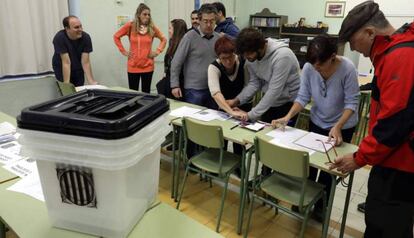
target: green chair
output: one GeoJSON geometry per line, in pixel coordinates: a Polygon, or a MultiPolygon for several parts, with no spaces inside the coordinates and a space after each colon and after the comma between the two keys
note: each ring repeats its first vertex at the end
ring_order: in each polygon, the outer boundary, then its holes
{"type": "Polygon", "coordinates": [[[358,115],[359,121],[355,129],[353,141],[355,145],[359,145],[362,140],[366,135],[367,131],[367,127],[369,119],[370,105],[370,100],[371,94],[370,92],[362,91],[360,97],[358,111],[358,115]]]}
{"type": "MultiPolygon", "coordinates": [[[[309,171],[309,155],[307,152],[290,149],[272,144],[261,138],[255,137],[255,148],[256,158],[255,171],[253,183],[253,196],[250,205],[246,231],[243,237],[247,237],[251,220],[254,200],[258,199],[265,203],[275,207],[304,220],[303,221],[299,237],[303,237],[310,212],[312,207],[319,199],[323,198],[323,205],[324,209],[323,214],[326,214],[326,195],[323,187],[325,186],[307,179],[309,171]],[[258,173],[258,167],[259,161],[270,168],[275,172],[263,179],[258,173]],[[283,201],[298,207],[298,211],[293,211],[288,208],[281,205],[277,201],[283,201]],[[261,196],[255,192],[259,189],[264,192],[266,196],[261,196]]],[[[323,229],[326,227],[323,224],[323,229]]]]}
{"type": "Polygon", "coordinates": [[[72,94],[76,92],[76,89],[74,85],[70,83],[66,83],[62,82],[56,80],[58,87],[62,96],[64,96],[72,94]]]}
{"type": "Polygon", "coordinates": [[[224,146],[223,132],[221,126],[209,125],[187,118],[183,118],[183,125],[185,142],[184,145],[184,158],[186,158],[187,140],[194,142],[196,144],[205,148],[201,153],[195,155],[188,160],[186,164],[186,169],[183,181],[182,182],[177,205],[177,209],[179,209],[180,203],[182,198],[187,177],[190,170],[199,173],[203,176],[205,176],[210,179],[216,179],[225,183],[222,195],[221,204],[219,210],[216,231],[219,232],[220,224],[225,200],[227,192],[228,183],[230,175],[240,164],[241,158],[237,155],[226,151],[224,146]]]}

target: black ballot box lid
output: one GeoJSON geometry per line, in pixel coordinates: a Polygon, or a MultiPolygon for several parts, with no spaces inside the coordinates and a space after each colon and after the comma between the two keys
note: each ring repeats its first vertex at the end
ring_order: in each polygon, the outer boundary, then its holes
{"type": "Polygon", "coordinates": [[[57,99],[52,100],[25,108],[17,118],[17,123],[19,128],[42,131],[104,139],[118,139],[128,137],[143,128],[150,123],[169,110],[169,103],[163,95],[157,95],[138,92],[124,91],[102,90],[95,89],[93,90],[86,90],[57,99]]]}

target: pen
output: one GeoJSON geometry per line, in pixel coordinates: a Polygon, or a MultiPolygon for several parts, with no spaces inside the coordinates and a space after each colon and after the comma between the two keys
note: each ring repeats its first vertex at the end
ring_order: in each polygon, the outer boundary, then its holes
{"type": "Polygon", "coordinates": [[[230,128],[230,130],[232,130],[238,126],[238,124],[236,124],[236,125],[230,128]]]}

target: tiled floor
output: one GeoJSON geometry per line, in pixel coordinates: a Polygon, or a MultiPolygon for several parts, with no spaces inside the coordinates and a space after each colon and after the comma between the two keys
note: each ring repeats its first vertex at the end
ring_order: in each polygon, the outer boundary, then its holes
{"type": "MultiPolygon", "coordinates": [[[[200,181],[198,175],[190,175],[185,190],[180,210],[189,216],[215,231],[217,213],[221,197],[222,187],[216,184],[209,188],[209,183],[200,181]]],[[[252,224],[249,233],[249,237],[272,238],[292,238],[297,237],[300,228],[301,222],[295,218],[280,211],[278,215],[269,207],[259,204],[255,204],[252,220],[252,224]]],[[[355,174],[347,222],[345,237],[362,237],[365,228],[364,215],[356,210],[357,204],[365,200],[367,191],[366,186],[369,170],[367,169],[359,169],[355,174]]],[[[224,209],[220,232],[224,236],[230,238],[243,236],[237,235],[236,230],[239,200],[238,189],[237,185],[232,185],[229,190],[224,209]]],[[[159,195],[159,200],[174,207],[177,205],[170,196],[171,180],[171,158],[163,155],[160,168],[159,195]]],[[[338,237],[342,215],[342,211],[347,189],[338,184],[336,191],[329,232],[329,237],[338,237]]],[[[321,231],[321,224],[310,219],[305,237],[309,238],[314,237],[320,237],[321,231]]],[[[11,232],[7,232],[6,238],[15,238],[17,236],[11,232]]],[[[237,183],[236,178],[232,181],[237,183]]]]}
{"type": "MultiPolygon", "coordinates": [[[[209,183],[200,181],[198,175],[190,175],[184,192],[184,196],[180,208],[181,211],[203,224],[215,230],[217,213],[220,203],[222,188],[218,185],[213,185],[213,188],[209,188],[209,183]]],[[[267,206],[259,204],[255,204],[252,223],[249,233],[249,237],[297,237],[299,232],[301,222],[289,215],[280,211],[276,216],[273,210],[267,206]]],[[[364,214],[357,211],[357,204],[365,200],[367,190],[366,186],[369,170],[364,168],[359,170],[355,173],[353,186],[347,220],[347,224],[345,237],[362,237],[365,228],[364,219],[364,214]]],[[[229,186],[231,187],[225,204],[220,233],[226,237],[243,237],[236,234],[236,229],[239,199],[238,194],[238,186],[229,186]]],[[[171,199],[170,194],[171,175],[170,171],[171,159],[163,154],[162,158],[160,175],[159,196],[160,200],[175,207],[176,203],[171,199]]],[[[338,237],[343,208],[346,192],[346,188],[339,184],[337,187],[331,219],[331,225],[329,231],[330,237],[338,237]]],[[[305,237],[320,237],[321,231],[321,224],[310,219],[305,237]]]]}

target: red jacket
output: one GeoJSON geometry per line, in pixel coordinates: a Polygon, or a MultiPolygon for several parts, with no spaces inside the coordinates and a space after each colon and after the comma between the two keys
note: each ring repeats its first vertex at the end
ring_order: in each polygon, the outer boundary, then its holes
{"type": "Polygon", "coordinates": [[[368,136],[361,143],[359,149],[354,155],[355,161],[359,166],[363,166],[367,164],[387,167],[403,171],[414,173],[414,73],[414,47],[400,44],[406,42],[414,42],[414,23],[404,26],[391,36],[377,36],[372,47],[370,57],[375,69],[375,75],[373,81],[373,85],[368,136]]]}

